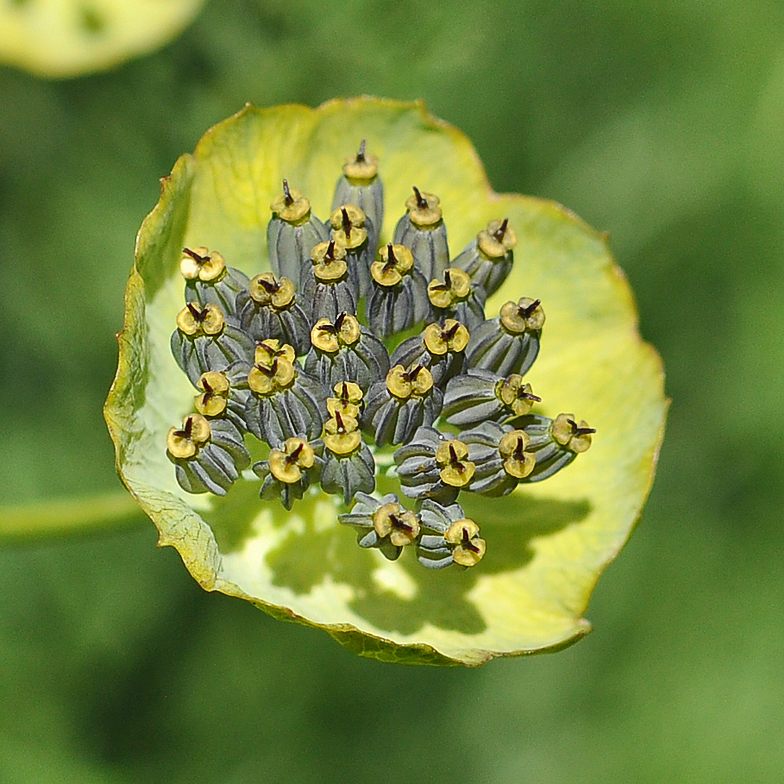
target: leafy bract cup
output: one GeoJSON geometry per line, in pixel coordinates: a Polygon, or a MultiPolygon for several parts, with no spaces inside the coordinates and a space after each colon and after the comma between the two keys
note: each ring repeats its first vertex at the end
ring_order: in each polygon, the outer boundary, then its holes
{"type": "Polygon", "coordinates": [[[618,553],[637,519],[652,481],[666,410],[660,361],[639,338],[631,293],[601,237],[556,203],[492,193],[472,145],[459,131],[430,116],[421,105],[366,98],[308,107],[248,108],[212,129],[163,182],[162,199],[141,227],[127,294],[118,373],[105,408],[121,478],[202,586],[252,601],[272,614],[320,627],[358,653],[390,661],[477,665],[492,658],[562,648],[591,629],[583,615],[598,575],[618,553]],[[183,313],[183,247],[194,251],[186,267],[211,270],[218,252],[240,290],[219,334],[214,326],[211,272],[186,283],[193,292],[183,313]],[[279,405],[286,395],[324,407],[306,420],[310,432],[292,435],[279,405]],[[428,412],[421,431],[383,425],[410,403],[428,412]],[[268,325],[286,323],[293,340],[275,346],[265,339],[268,325]],[[363,193],[366,220],[332,201],[363,193]],[[446,417],[423,405],[451,383],[446,417]],[[361,370],[355,389],[340,380],[347,366],[361,370]],[[260,439],[242,432],[242,411],[249,412],[260,439]],[[395,358],[382,380],[369,383],[386,368],[379,345],[395,358]],[[198,492],[198,476],[218,478],[210,492],[198,492]],[[212,409],[232,414],[224,427],[210,418],[212,409]],[[214,474],[227,453],[237,471],[214,474]],[[457,329],[462,320],[474,319],[474,338],[457,329]],[[312,394],[307,378],[316,378],[328,400],[312,394]],[[197,399],[211,425],[205,429],[193,408],[197,399]],[[409,310],[398,325],[394,297],[409,310]],[[309,292],[292,312],[291,293],[309,292]],[[351,277],[350,269],[361,262],[370,273],[351,277]],[[302,215],[288,214],[303,198],[308,204],[302,215]],[[311,254],[310,240],[326,246],[311,254]]]}

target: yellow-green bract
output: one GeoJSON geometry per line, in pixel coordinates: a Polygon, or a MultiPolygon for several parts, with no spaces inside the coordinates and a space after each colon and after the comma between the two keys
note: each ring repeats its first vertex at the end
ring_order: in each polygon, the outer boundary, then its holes
{"type": "MultiPolygon", "coordinates": [[[[621,549],[640,513],[652,481],[666,414],[661,363],[655,351],[640,340],[632,294],[601,236],[561,206],[545,200],[493,193],[470,141],[456,129],[430,116],[421,104],[362,98],[328,103],[314,110],[297,104],[266,109],[249,107],[208,131],[193,154],[181,157],[164,183],[161,199],[138,233],[135,262],[128,285],[118,372],[104,411],[115,444],[120,477],[159,529],[161,545],[174,545],[201,586],[249,600],[276,616],[320,627],[354,651],[391,662],[478,665],[492,658],[557,649],[577,640],[591,629],[583,614],[598,576],[621,549]],[[165,452],[166,432],[192,409],[194,391],[169,354],[169,337],[182,302],[183,283],[178,267],[182,247],[206,246],[222,253],[228,263],[252,275],[267,269],[266,236],[269,208],[284,178],[310,198],[316,215],[326,218],[343,161],[354,154],[361,139],[379,160],[387,207],[381,241],[389,240],[413,185],[439,195],[454,256],[492,219],[508,218],[518,237],[514,270],[488,304],[487,313],[523,296],[541,299],[548,317],[539,358],[526,378],[544,400],[537,410],[550,416],[572,410],[598,430],[591,451],[544,484],[526,486],[501,499],[461,496],[466,513],[478,522],[489,545],[485,560],[470,570],[425,571],[408,556],[392,562],[356,546],[353,532],[337,523],[337,498],[325,495],[307,496],[290,511],[258,500],[258,482],[239,482],[225,498],[188,495],[178,486],[165,452]]],[[[396,490],[380,479],[380,492],[396,490]]]]}

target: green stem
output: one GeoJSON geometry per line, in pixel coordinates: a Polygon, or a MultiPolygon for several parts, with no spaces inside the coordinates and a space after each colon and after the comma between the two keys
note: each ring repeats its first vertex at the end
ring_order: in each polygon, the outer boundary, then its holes
{"type": "Polygon", "coordinates": [[[46,536],[69,534],[116,528],[118,523],[128,523],[143,516],[139,506],[129,494],[124,492],[114,492],[101,495],[84,496],[75,498],[46,500],[16,505],[0,507],[0,542],[46,536]]]}

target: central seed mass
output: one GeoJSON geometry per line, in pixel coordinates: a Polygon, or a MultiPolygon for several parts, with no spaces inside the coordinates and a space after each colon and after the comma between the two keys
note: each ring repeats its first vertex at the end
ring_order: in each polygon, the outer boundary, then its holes
{"type": "Polygon", "coordinates": [[[388,241],[381,243],[385,204],[378,162],[362,145],[343,166],[326,224],[313,214],[310,199],[283,180],[281,193],[272,201],[267,235],[270,271],[262,271],[251,279],[208,248],[185,249],[180,267],[185,283],[185,302],[171,340],[173,356],[196,388],[195,412],[169,432],[166,447],[179,484],[186,492],[225,495],[237,480],[261,479],[260,498],[289,508],[313,488],[340,497],[351,510],[340,515],[340,522],[358,529],[358,543],[394,560],[408,547],[427,568],[475,566],[487,549],[476,522],[466,518],[457,498],[462,491],[503,497],[520,485],[548,478],[589,448],[594,430],[570,413],[554,419],[530,411],[540,400],[523,378],[536,359],[545,318],[540,300],[528,297],[505,303],[498,314],[485,315],[485,302],[510,273],[517,237],[504,216],[472,229],[476,237],[451,262],[445,221],[460,221],[436,195],[416,187],[400,203],[405,209],[388,241]],[[414,504],[407,509],[395,493],[374,497],[379,466],[380,449],[395,447],[390,475],[414,504]],[[249,440],[255,437],[268,447],[268,457],[251,464],[249,440]]]}

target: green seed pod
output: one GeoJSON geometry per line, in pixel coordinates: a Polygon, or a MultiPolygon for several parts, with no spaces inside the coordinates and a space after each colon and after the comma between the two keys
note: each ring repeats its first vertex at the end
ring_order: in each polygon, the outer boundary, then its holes
{"type": "Polygon", "coordinates": [[[468,448],[464,443],[450,434],[442,433],[433,427],[419,427],[409,442],[399,448],[394,454],[394,458],[403,494],[416,499],[431,498],[443,504],[454,503],[460,490],[467,487],[473,476],[475,467],[468,457],[468,448]]]}
{"type": "Polygon", "coordinates": [[[223,371],[207,371],[201,375],[196,385],[201,392],[194,397],[194,406],[197,412],[210,421],[217,419],[227,419],[235,425],[241,433],[246,432],[245,411],[249,391],[247,385],[248,364],[240,360],[231,365],[223,371]]]}
{"type": "Polygon", "coordinates": [[[245,418],[249,431],[259,439],[269,444],[275,444],[295,436],[304,436],[312,440],[320,435],[325,417],[322,407],[328,393],[325,387],[317,380],[306,374],[295,359],[276,356],[269,364],[257,361],[248,373],[248,384],[251,392],[246,403],[245,418]]]}
{"type": "Polygon", "coordinates": [[[310,345],[309,338],[310,324],[308,315],[303,307],[298,303],[293,282],[287,278],[278,279],[271,273],[263,273],[256,276],[250,281],[248,290],[240,293],[237,298],[240,325],[254,341],[258,341],[273,338],[293,346],[298,356],[307,353],[310,345]]]}
{"type": "Polygon", "coordinates": [[[317,482],[323,462],[320,455],[321,445],[317,442],[312,443],[303,437],[290,437],[272,449],[267,460],[257,462],[252,467],[254,472],[263,480],[259,495],[264,500],[279,500],[288,511],[292,508],[294,501],[301,498],[312,482],[317,482]]]}
{"type": "Polygon", "coordinates": [[[456,268],[449,268],[444,271],[443,279],[432,279],[428,285],[428,296],[432,309],[434,320],[441,324],[450,319],[456,320],[466,325],[469,330],[473,330],[485,321],[484,308],[486,297],[484,289],[474,284],[466,272],[456,268]]]}
{"type": "Polygon", "coordinates": [[[375,463],[372,453],[361,437],[358,421],[354,418],[337,412],[325,424],[322,440],[324,444],[324,464],[321,476],[321,486],[325,492],[343,496],[344,502],[347,506],[358,492],[371,493],[375,488],[375,463]]]}
{"type": "Polygon", "coordinates": [[[341,312],[333,323],[328,319],[320,319],[311,330],[311,349],[305,360],[305,371],[330,389],[343,381],[356,383],[362,391],[367,391],[374,382],[383,379],[389,370],[390,365],[389,354],[384,344],[365,327],[360,325],[355,316],[341,312]]]}
{"type": "Polygon", "coordinates": [[[529,449],[530,439],[525,431],[491,422],[486,422],[475,429],[462,431],[459,438],[468,446],[468,457],[475,465],[475,473],[467,489],[471,491],[491,496],[502,496],[511,493],[520,481],[531,474],[535,465],[535,456],[529,449]]]}
{"type": "Polygon", "coordinates": [[[238,325],[234,319],[225,315],[217,305],[210,303],[202,307],[194,303],[189,303],[177,316],[177,328],[172,335],[170,343],[173,355],[178,364],[195,386],[203,373],[212,370],[223,370],[237,360],[251,361],[253,354],[253,341],[238,325]]]}
{"type": "Polygon", "coordinates": [[[588,450],[592,442],[592,436],[596,431],[583,420],[578,421],[571,413],[563,413],[554,419],[539,415],[527,415],[518,417],[511,421],[514,426],[524,431],[529,436],[529,445],[525,448],[535,456],[536,463],[531,473],[522,480],[527,483],[541,481],[553,475],[571,463],[577,455],[588,450]]]}
{"type": "Polygon", "coordinates": [[[449,251],[446,230],[438,197],[433,194],[420,192],[414,185],[414,193],[406,202],[407,213],[399,220],[395,229],[393,241],[409,248],[414,256],[416,265],[427,281],[442,277],[449,264],[449,251]]]}
{"type": "Polygon", "coordinates": [[[499,317],[482,323],[473,331],[466,352],[468,367],[472,369],[478,368],[492,371],[502,376],[513,373],[523,376],[534,363],[539,350],[542,327],[546,317],[539,301],[523,297],[516,303],[509,301],[502,306],[499,317]]]}
{"type": "Polygon", "coordinates": [[[247,290],[249,279],[242,271],[227,266],[222,255],[214,250],[211,254],[205,246],[193,249],[183,248],[184,255],[180,263],[180,270],[186,280],[185,295],[186,302],[192,302],[202,307],[210,303],[219,306],[226,315],[237,317],[236,299],[238,295],[247,290]]]}
{"type": "Polygon", "coordinates": [[[373,262],[371,266],[371,292],[366,305],[366,315],[371,329],[379,338],[384,339],[408,329],[426,318],[430,309],[427,297],[427,281],[414,263],[414,258],[409,249],[402,245],[394,245],[390,243],[379,251],[380,259],[373,262]]]}
{"type": "Polygon", "coordinates": [[[442,325],[435,323],[429,324],[420,335],[409,338],[400,343],[393,353],[390,361],[391,365],[401,364],[407,367],[420,364],[430,370],[435,385],[440,389],[444,389],[449,379],[462,373],[465,365],[465,352],[470,336],[467,328],[456,320],[448,319],[442,325]]]}
{"type": "Polygon", "coordinates": [[[181,487],[189,493],[211,492],[218,495],[224,495],[239,476],[239,472],[250,464],[250,456],[244,445],[240,431],[229,420],[208,420],[200,414],[192,414],[185,418],[181,429],[171,428],[167,437],[167,457],[175,466],[175,476],[181,487]]]}
{"type": "Polygon", "coordinates": [[[327,240],[329,233],[324,224],[312,214],[309,200],[298,191],[289,188],[288,181],[283,179],[283,193],[271,203],[272,217],[267,228],[268,252],[273,273],[278,277],[285,277],[294,282],[299,281],[301,268],[308,263],[311,251],[316,245],[327,240]]]}
{"type": "Polygon", "coordinates": [[[351,512],[339,515],[340,523],[358,528],[358,544],[364,548],[378,548],[387,559],[396,560],[400,555],[404,547],[415,544],[420,536],[420,522],[417,514],[403,507],[395,494],[387,494],[378,500],[360,491],[356,496],[356,502],[351,512]]]}
{"type": "Polygon", "coordinates": [[[458,504],[443,506],[431,500],[424,500],[421,505],[420,514],[421,525],[423,529],[435,531],[437,535],[422,534],[417,544],[418,559],[421,564],[431,569],[440,569],[455,563],[464,567],[474,566],[483,558],[486,551],[486,541],[479,536],[479,527],[474,521],[466,518],[462,507],[458,504]]]}
{"type": "Polygon", "coordinates": [[[345,416],[349,416],[359,420],[364,409],[364,395],[363,391],[356,383],[352,382],[342,381],[334,385],[333,389],[335,396],[327,398],[326,404],[329,415],[333,416],[338,412],[345,416]]]}
{"type": "Polygon", "coordinates": [[[320,244],[313,248],[307,265],[303,266],[300,283],[301,300],[308,303],[310,307],[311,325],[322,319],[335,320],[340,313],[356,314],[359,293],[356,281],[352,281],[348,273],[346,248],[331,240],[320,244]]]}
{"type": "Polygon", "coordinates": [[[513,250],[517,243],[516,233],[508,226],[508,219],[490,221],[487,226],[452,262],[452,266],[464,270],[476,285],[481,286],[489,297],[504,283],[512,267],[514,259],[513,250]]]}
{"type": "Polygon", "coordinates": [[[346,260],[348,267],[348,273],[353,285],[361,298],[367,296],[371,286],[370,265],[375,257],[377,246],[371,245],[369,239],[375,232],[371,222],[360,208],[354,205],[346,204],[335,209],[330,217],[331,239],[346,249],[346,260]]]}
{"type": "Polygon", "coordinates": [[[343,172],[337,183],[332,203],[333,211],[344,205],[353,205],[363,210],[368,222],[368,245],[372,258],[378,248],[379,238],[384,216],[384,191],[382,181],[378,174],[378,159],[367,154],[365,140],[363,140],[356,155],[345,162],[343,172]]]}
{"type": "Polygon", "coordinates": [[[472,369],[465,374],[451,379],[446,388],[442,413],[447,422],[461,428],[472,427],[486,421],[501,422],[510,418],[527,414],[535,402],[541,402],[541,398],[534,395],[530,384],[525,384],[519,374],[511,374],[505,378],[490,371],[479,369],[472,369]]]}
{"type": "Polygon", "coordinates": [[[374,383],[366,396],[362,427],[373,436],[378,446],[403,444],[408,442],[419,427],[432,425],[440,413],[444,395],[434,384],[429,370],[420,365],[407,368],[397,365],[390,369],[385,380],[374,383]]]}

